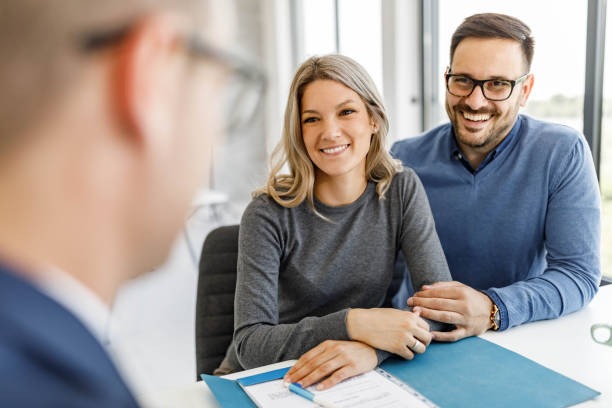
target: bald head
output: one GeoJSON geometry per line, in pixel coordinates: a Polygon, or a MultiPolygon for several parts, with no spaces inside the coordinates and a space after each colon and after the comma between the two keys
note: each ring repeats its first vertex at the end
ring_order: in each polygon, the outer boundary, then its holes
{"type": "Polygon", "coordinates": [[[82,45],[89,35],[111,32],[129,26],[148,13],[166,10],[187,16],[194,25],[205,26],[210,22],[205,19],[216,11],[215,0],[57,0],[51,1],[25,0],[3,0],[0,6],[0,85],[4,95],[0,100],[0,152],[6,149],[29,126],[36,122],[47,106],[56,102],[77,83],[81,65],[85,62],[86,56],[82,49],[82,45]]]}

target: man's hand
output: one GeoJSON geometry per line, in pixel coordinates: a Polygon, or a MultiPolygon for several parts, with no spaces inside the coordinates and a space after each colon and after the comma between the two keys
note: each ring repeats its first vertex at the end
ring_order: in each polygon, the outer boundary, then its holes
{"type": "Polygon", "coordinates": [[[375,348],[393,353],[409,360],[413,359],[415,352],[421,354],[431,342],[432,336],[430,332],[428,323],[420,317],[419,313],[388,308],[375,308],[371,309],[350,309],[347,316],[347,330],[350,338],[370,345],[375,348]],[[415,341],[419,341],[422,345],[418,345],[415,341]]]}
{"type": "Polygon", "coordinates": [[[490,313],[492,305],[491,299],[485,294],[459,282],[452,281],[450,282],[440,282],[430,285],[425,285],[408,300],[408,305],[412,307],[414,312],[419,312],[422,317],[446,323],[454,324],[457,328],[448,332],[432,332],[433,338],[439,341],[455,341],[467,337],[482,334],[490,328],[490,313]]]}
{"type": "Polygon", "coordinates": [[[303,388],[321,381],[316,387],[320,390],[326,389],[346,379],[371,370],[377,366],[378,361],[375,349],[365,344],[355,341],[327,340],[302,355],[299,359],[291,368],[284,377],[284,381],[300,383],[303,388]]]}

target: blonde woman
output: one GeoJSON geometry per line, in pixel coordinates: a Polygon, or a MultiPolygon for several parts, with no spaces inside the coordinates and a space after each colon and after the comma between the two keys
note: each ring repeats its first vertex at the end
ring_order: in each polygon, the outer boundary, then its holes
{"type": "Polygon", "coordinates": [[[226,371],[250,368],[289,359],[299,359],[285,379],[308,386],[321,380],[319,387],[324,389],[344,379],[372,369],[392,352],[410,360],[417,353],[422,353],[431,340],[428,323],[413,312],[381,307],[389,304],[387,296],[398,251],[402,250],[409,267],[413,287],[451,279],[437,235],[425,192],[414,172],[404,168],[387,153],[386,140],[389,124],[382,100],[372,80],[362,67],[350,58],[338,54],[309,58],[298,68],[292,83],[286,108],[282,138],[272,158],[272,169],[266,185],[258,191],[243,214],[240,229],[237,287],[236,291],[234,344],[222,366],[226,371]],[[286,164],[290,173],[281,174],[286,164]]]}

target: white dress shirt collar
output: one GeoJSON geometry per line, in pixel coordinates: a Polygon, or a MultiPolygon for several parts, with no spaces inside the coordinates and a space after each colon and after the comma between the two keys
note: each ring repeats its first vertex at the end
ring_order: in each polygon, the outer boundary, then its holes
{"type": "Polygon", "coordinates": [[[56,301],[63,306],[79,319],[90,332],[106,347],[109,343],[110,309],[96,294],[80,282],[64,271],[56,268],[49,268],[51,272],[35,282],[41,291],[56,301]]]}

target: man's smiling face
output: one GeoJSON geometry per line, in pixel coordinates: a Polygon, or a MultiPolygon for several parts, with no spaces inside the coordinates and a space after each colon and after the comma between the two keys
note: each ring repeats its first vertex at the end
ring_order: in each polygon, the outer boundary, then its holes
{"type": "MultiPolygon", "coordinates": [[[[507,135],[516,121],[520,107],[525,105],[533,83],[533,78],[530,74],[522,81],[517,83],[510,97],[503,101],[491,101],[485,98],[480,87],[476,86],[472,93],[465,97],[458,97],[446,92],[446,110],[455,132],[458,145],[465,154],[475,153],[481,155],[486,154],[495,148],[507,135]]],[[[464,75],[475,80],[498,79],[515,80],[525,74],[527,70],[526,64],[519,42],[507,39],[488,39],[470,37],[461,41],[454,52],[451,68],[451,74],[464,75]]]]}

